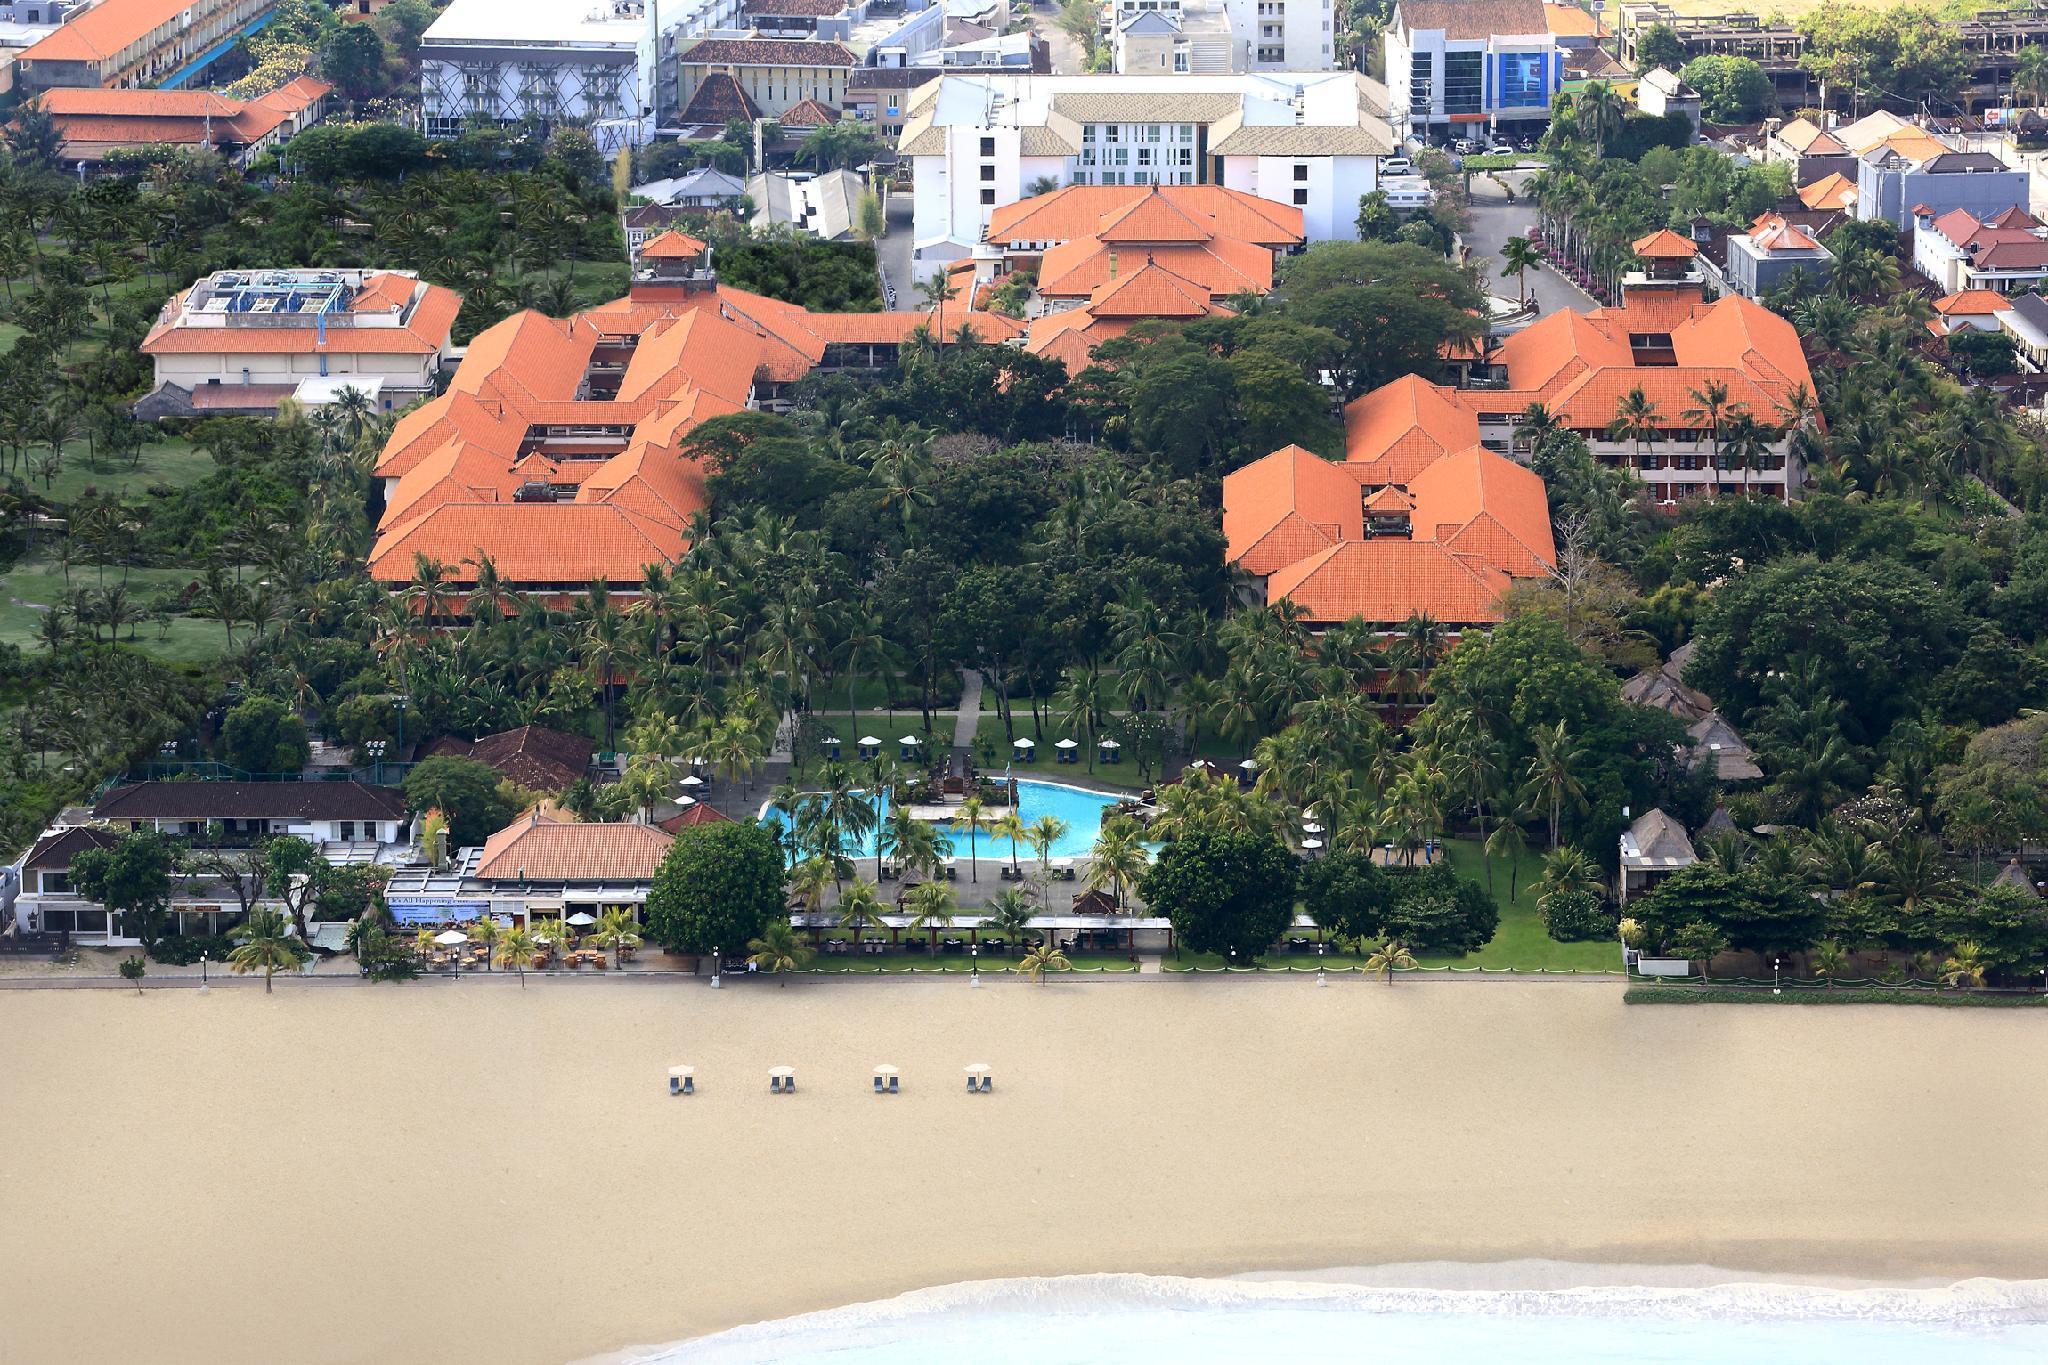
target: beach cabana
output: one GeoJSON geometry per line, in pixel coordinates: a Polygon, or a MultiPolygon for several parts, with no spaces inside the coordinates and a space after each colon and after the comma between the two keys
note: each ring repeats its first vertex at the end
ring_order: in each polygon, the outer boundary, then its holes
{"type": "Polygon", "coordinates": [[[1016,761],[1027,765],[1035,760],[1035,742],[1027,737],[1020,737],[1013,741],[1013,748],[1016,761]]]}
{"type": "Polygon", "coordinates": [[[694,773],[681,778],[678,785],[688,791],[693,791],[706,785],[705,780],[694,773]]]}
{"type": "Polygon", "coordinates": [[[857,742],[857,753],[859,758],[865,760],[871,760],[879,757],[880,747],[882,742],[878,737],[868,736],[860,738],[857,742]]]}
{"type": "Polygon", "coordinates": [[[873,1074],[873,1087],[875,1093],[899,1093],[900,1072],[894,1065],[883,1064],[875,1067],[873,1074]]]}
{"type": "Polygon", "coordinates": [[[975,1063],[965,1067],[968,1093],[989,1093],[992,1089],[992,1076],[991,1067],[985,1063],[975,1063]]]}
{"type": "Polygon", "coordinates": [[[694,1068],[687,1066],[674,1066],[669,1069],[669,1090],[671,1095],[686,1095],[694,1093],[694,1068]]]}
{"type": "Polygon", "coordinates": [[[1117,740],[1105,737],[1098,742],[1098,756],[1100,761],[1106,764],[1113,764],[1119,762],[1121,745],[1117,740]]]}
{"type": "Polygon", "coordinates": [[[828,735],[821,738],[819,742],[821,751],[824,757],[829,760],[836,761],[841,757],[841,741],[837,736],[828,735]]]}
{"type": "Polygon", "coordinates": [[[1070,738],[1063,738],[1055,743],[1056,755],[1056,761],[1060,763],[1074,763],[1078,761],[1078,743],[1070,738]]]}
{"type": "Polygon", "coordinates": [[[796,1081],[794,1068],[787,1066],[778,1066],[770,1069],[771,1092],[787,1094],[796,1092],[796,1081]]]}
{"type": "Polygon", "coordinates": [[[1248,758],[1241,761],[1238,766],[1241,781],[1248,785],[1255,780],[1259,766],[1255,759],[1248,758]]]}
{"type": "Polygon", "coordinates": [[[900,754],[901,759],[906,762],[914,762],[919,756],[919,752],[922,746],[922,741],[920,737],[911,735],[904,735],[899,738],[900,754]]]}

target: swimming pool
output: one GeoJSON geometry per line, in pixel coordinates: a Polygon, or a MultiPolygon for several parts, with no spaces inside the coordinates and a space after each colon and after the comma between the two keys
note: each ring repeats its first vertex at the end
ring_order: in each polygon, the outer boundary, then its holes
{"type": "MultiPolygon", "coordinates": [[[[1093,848],[1105,813],[1121,798],[1055,783],[1021,779],[1017,781],[1020,816],[1027,827],[1047,815],[1064,822],[1068,831],[1050,847],[1048,856],[1052,858],[1076,858],[1086,856],[1093,848]]],[[[1011,857],[1010,841],[992,836],[985,829],[976,836],[974,851],[981,860],[1008,861],[1011,857]]],[[[947,822],[938,826],[954,843],[954,856],[965,859],[970,853],[970,839],[965,828],[947,822]]],[[[861,840],[858,849],[848,849],[849,856],[875,856],[875,837],[872,833],[861,840]]],[[[1028,843],[1019,842],[1016,859],[1025,863],[1035,859],[1035,851],[1028,843]]],[[[771,806],[762,813],[764,819],[778,826],[785,824],[783,812],[771,806]]]]}

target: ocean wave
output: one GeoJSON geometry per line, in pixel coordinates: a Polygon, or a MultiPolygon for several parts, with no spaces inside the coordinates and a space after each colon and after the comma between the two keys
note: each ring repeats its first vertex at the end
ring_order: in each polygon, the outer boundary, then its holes
{"type": "MultiPolygon", "coordinates": [[[[1325,1314],[1389,1320],[1569,1320],[1577,1332],[1588,1322],[1678,1329],[1687,1324],[1725,1324],[1731,1327],[1849,1325],[1983,1333],[2048,1325],[2048,1281],[1965,1280],[1940,1286],[1837,1288],[1762,1282],[1671,1288],[1611,1285],[1537,1289],[1396,1288],[1288,1279],[1227,1280],[1124,1273],[974,1281],[918,1290],[891,1298],[744,1326],[702,1338],[606,1357],[618,1365],[693,1365],[697,1362],[789,1360],[843,1354],[851,1347],[903,1347],[876,1358],[923,1359],[916,1342],[938,1347],[932,1328],[1085,1320],[1086,1330],[1099,1333],[1107,1322],[1170,1322],[1169,1313],[1216,1324],[1254,1314],[1306,1323],[1325,1314]]],[[[1708,1359],[1716,1356],[1675,1354],[1667,1359],[1708,1359]]]]}

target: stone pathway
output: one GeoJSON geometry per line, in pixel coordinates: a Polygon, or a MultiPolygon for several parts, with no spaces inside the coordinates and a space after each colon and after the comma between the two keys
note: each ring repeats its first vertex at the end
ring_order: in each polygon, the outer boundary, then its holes
{"type": "Polygon", "coordinates": [[[956,716],[953,743],[955,749],[971,749],[978,729],[983,678],[977,669],[962,670],[963,688],[956,716]]]}

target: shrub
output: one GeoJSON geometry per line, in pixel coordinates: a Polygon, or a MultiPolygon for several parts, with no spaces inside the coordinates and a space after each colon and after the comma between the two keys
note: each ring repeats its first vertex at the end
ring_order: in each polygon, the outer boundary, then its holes
{"type": "Polygon", "coordinates": [[[1554,941],[1565,942],[1583,941],[1608,937],[1614,932],[1614,922],[1604,908],[1599,897],[1590,891],[1557,892],[1541,904],[1541,914],[1548,934],[1554,941]]]}
{"type": "Polygon", "coordinates": [[[235,944],[227,936],[181,935],[167,935],[155,941],[147,950],[151,958],[162,964],[187,966],[197,964],[203,955],[213,962],[224,962],[235,944]]]}

